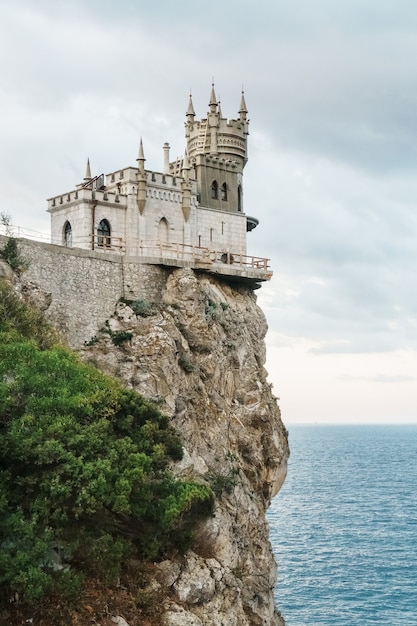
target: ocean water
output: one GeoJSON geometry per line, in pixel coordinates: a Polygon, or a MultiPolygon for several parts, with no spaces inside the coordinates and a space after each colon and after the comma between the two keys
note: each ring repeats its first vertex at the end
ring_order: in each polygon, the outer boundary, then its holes
{"type": "Polygon", "coordinates": [[[271,541],[278,564],[278,578],[275,596],[277,605],[289,626],[417,626],[417,426],[313,426],[294,426],[289,429],[291,453],[287,480],[272,504],[268,514],[271,541]]]}

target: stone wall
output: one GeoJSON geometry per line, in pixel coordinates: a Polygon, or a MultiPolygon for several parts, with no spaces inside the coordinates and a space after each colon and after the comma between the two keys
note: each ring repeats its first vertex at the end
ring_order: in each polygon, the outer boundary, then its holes
{"type": "MultiPolygon", "coordinates": [[[[91,339],[114,311],[115,305],[122,297],[132,300],[140,299],[149,302],[155,302],[159,300],[162,287],[166,280],[168,269],[150,265],[139,264],[132,259],[113,253],[68,248],[19,238],[18,244],[21,257],[30,264],[22,277],[26,283],[33,283],[49,296],[50,304],[45,312],[49,320],[60,329],[72,347],[78,348],[91,339]]],[[[3,247],[6,238],[0,236],[0,246],[3,247]]]]}

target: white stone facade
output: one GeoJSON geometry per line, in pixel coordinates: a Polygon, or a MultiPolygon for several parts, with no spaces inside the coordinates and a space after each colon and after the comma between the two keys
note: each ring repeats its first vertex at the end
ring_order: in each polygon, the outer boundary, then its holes
{"type": "Polygon", "coordinates": [[[139,261],[175,265],[189,264],[216,272],[219,265],[223,274],[227,274],[225,265],[234,266],[232,274],[255,277],[259,280],[267,280],[271,275],[266,259],[247,257],[246,234],[257,225],[257,220],[243,213],[243,196],[242,175],[246,160],[248,126],[246,106],[243,94],[238,119],[229,121],[223,117],[212,87],[207,117],[196,122],[191,96],[186,116],[186,152],[183,158],[169,163],[169,146],[165,143],[163,173],[145,170],[145,158],[141,141],[136,167],[130,167],[92,178],[89,163],[84,180],[73,190],[48,200],[48,210],[51,215],[51,242],[69,247],[117,253],[131,257],[138,257],[139,261]]]}

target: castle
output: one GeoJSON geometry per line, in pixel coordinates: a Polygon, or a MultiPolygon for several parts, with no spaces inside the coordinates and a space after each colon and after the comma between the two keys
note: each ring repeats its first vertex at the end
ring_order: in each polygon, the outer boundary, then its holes
{"type": "Polygon", "coordinates": [[[71,248],[79,248],[101,252],[113,252],[137,259],[139,263],[147,263],[179,267],[190,267],[220,274],[256,284],[271,277],[268,259],[247,256],[246,234],[258,225],[258,219],[244,214],[242,174],[247,160],[248,113],[243,91],[237,119],[226,120],[223,116],[212,84],[207,117],[197,121],[190,94],[185,125],[186,148],[184,157],[170,162],[170,148],[168,142],[163,145],[163,172],[150,171],[145,168],[144,149],[141,138],[136,167],[127,167],[108,174],[92,177],[88,160],[84,179],[74,190],[49,199],[48,207],[51,217],[51,242],[71,248]]]}

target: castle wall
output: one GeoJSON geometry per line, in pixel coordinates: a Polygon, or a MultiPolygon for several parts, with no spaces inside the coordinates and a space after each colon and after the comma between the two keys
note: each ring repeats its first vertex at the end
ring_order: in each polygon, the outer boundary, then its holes
{"type": "Polygon", "coordinates": [[[194,212],[196,235],[196,241],[201,235],[201,246],[210,248],[220,252],[230,252],[236,254],[246,254],[246,217],[239,213],[233,213],[205,208],[200,208],[194,212]]]}
{"type": "MultiPolygon", "coordinates": [[[[42,291],[47,293],[51,303],[46,312],[47,317],[63,331],[72,347],[78,348],[91,339],[114,311],[115,305],[121,297],[133,300],[139,299],[149,302],[157,302],[170,270],[157,266],[141,264],[134,260],[115,254],[67,248],[23,239],[18,239],[19,254],[30,264],[22,277],[24,281],[36,284],[42,291]]],[[[0,236],[0,247],[4,245],[7,238],[0,236]]]]}

